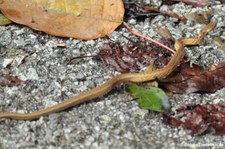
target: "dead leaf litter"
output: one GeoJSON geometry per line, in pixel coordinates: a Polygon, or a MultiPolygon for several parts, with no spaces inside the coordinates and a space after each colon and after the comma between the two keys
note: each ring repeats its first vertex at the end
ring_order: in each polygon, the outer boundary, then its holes
{"type": "MultiPolygon", "coordinates": [[[[115,89],[110,93],[93,101],[76,106],[66,111],[52,114],[34,121],[0,120],[0,148],[33,148],[37,147],[80,148],[149,148],[179,148],[183,146],[187,147],[199,144],[212,144],[216,146],[224,145],[224,136],[213,136],[209,135],[201,136],[193,136],[190,132],[180,128],[174,128],[162,123],[160,114],[141,109],[135,101],[132,101],[130,97],[124,93],[124,87],[122,86],[115,89]]],[[[72,57],[78,57],[82,55],[88,56],[97,55],[100,49],[109,39],[105,38],[95,40],[83,41],[79,40],[56,37],[16,24],[5,26],[0,26],[0,43],[1,51],[8,51],[0,54],[0,65],[1,71],[5,74],[12,74],[27,83],[17,86],[0,88],[0,111],[9,111],[30,112],[50,106],[67,99],[69,97],[82,91],[95,87],[118,73],[111,70],[98,60],[92,57],[87,57],[67,63],[65,62],[72,57]],[[18,58],[23,55],[27,55],[18,64],[6,62],[10,58],[18,58]],[[8,56],[15,50],[23,50],[23,53],[18,53],[8,56]],[[62,43],[66,45],[58,47],[62,43]]],[[[178,4],[163,6],[183,16],[194,11],[199,11],[203,12],[212,9],[214,13],[210,20],[218,22],[217,28],[208,35],[203,43],[199,46],[190,47],[186,48],[186,54],[190,61],[205,67],[217,64],[225,60],[225,53],[221,50],[217,50],[217,45],[213,43],[213,39],[218,36],[224,40],[225,38],[224,25],[225,17],[225,6],[217,5],[211,7],[197,8],[181,3],[176,3],[178,4]]],[[[126,18],[128,23],[135,29],[141,33],[157,40],[162,39],[156,31],[159,27],[164,28],[168,28],[174,39],[196,35],[203,24],[197,24],[189,20],[184,24],[177,19],[162,15],[158,15],[153,18],[146,18],[142,21],[135,18],[126,18]]],[[[209,103],[214,104],[224,101],[225,89],[221,89],[214,93],[210,94],[203,94],[195,93],[169,96],[173,112],[180,106],[188,103],[205,104],[209,103]]],[[[137,37],[131,35],[122,25],[109,36],[110,40],[126,44],[129,41],[124,36],[136,41],[137,37]]],[[[150,2],[146,0],[145,3],[157,6],[159,1],[152,1],[150,2]]]]}

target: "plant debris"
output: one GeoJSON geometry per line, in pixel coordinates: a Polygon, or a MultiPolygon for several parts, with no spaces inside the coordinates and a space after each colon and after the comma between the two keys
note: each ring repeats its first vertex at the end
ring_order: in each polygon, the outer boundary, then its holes
{"type": "Polygon", "coordinates": [[[0,85],[3,86],[10,86],[8,87],[16,86],[20,85],[23,81],[19,79],[19,78],[15,76],[7,75],[3,74],[5,75],[1,74],[3,75],[0,75],[0,85]]]}
{"type": "Polygon", "coordinates": [[[179,108],[176,111],[176,115],[172,114],[171,115],[163,114],[163,118],[164,122],[172,126],[177,127],[182,127],[189,130],[195,135],[200,135],[211,132],[214,135],[225,135],[225,104],[223,103],[219,103],[217,104],[211,104],[197,105],[189,104],[179,108]]]}
{"type": "MultiPolygon", "coordinates": [[[[104,64],[111,68],[115,69],[115,70],[123,73],[128,72],[139,72],[139,71],[144,69],[146,66],[155,64],[156,68],[160,68],[166,65],[169,61],[171,57],[171,53],[170,53],[163,48],[154,44],[150,43],[146,41],[140,41],[136,42],[131,42],[122,46],[121,43],[117,42],[109,42],[104,44],[100,50],[98,57],[102,60],[104,64]]],[[[173,42],[169,40],[165,40],[161,42],[169,47],[173,47],[173,42]]]]}
{"type": "Polygon", "coordinates": [[[225,41],[220,37],[214,37],[213,42],[215,44],[218,46],[219,46],[219,47],[224,53],[225,49],[225,41]]]}
{"type": "Polygon", "coordinates": [[[187,19],[193,21],[197,23],[204,24],[208,24],[210,20],[210,19],[213,15],[213,11],[211,10],[207,10],[209,11],[196,12],[190,13],[184,16],[187,18],[187,19]]]}
{"type": "Polygon", "coordinates": [[[187,3],[185,4],[191,5],[195,7],[203,7],[208,6],[214,4],[216,4],[210,0],[162,0],[163,4],[169,5],[179,2],[187,3]]]}
{"type": "Polygon", "coordinates": [[[137,6],[140,7],[149,12],[153,12],[151,13],[157,12],[161,14],[170,16],[171,17],[176,18],[180,20],[185,23],[186,23],[187,19],[183,16],[180,16],[174,12],[173,12],[169,10],[160,10],[159,8],[151,6],[137,6]]]}
{"type": "Polygon", "coordinates": [[[171,74],[166,78],[162,80],[160,80],[159,85],[160,86],[166,89],[167,91],[175,93],[183,93],[204,92],[214,92],[220,89],[225,86],[225,62],[217,66],[216,68],[208,70],[204,70],[204,68],[197,65],[192,65],[192,68],[189,63],[184,63],[179,67],[171,74]]]}
{"type": "Polygon", "coordinates": [[[169,10],[160,10],[160,8],[153,6],[141,4],[128,4],[126,5],[125,6],[126,10],[126,14],[125,15],[135,18],[139,18],[154,17],[158,15],[166,15],[171,17],[176,18],[180,20],[185,23],[187,20],[184,16],[180,16],[174,12],[169,10]]]}

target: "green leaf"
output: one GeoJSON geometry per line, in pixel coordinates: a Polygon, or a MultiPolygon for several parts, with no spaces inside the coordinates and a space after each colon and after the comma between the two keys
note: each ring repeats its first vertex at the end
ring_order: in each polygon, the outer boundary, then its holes
{"type": "Polygon", "coordinates": [[[12,23],[12,21],[7,18],[2,14],[0,12],[0,26],[2,26],[7,25],[12,23]]]}
{"type": "Polygon", "coordinates": [[[137,85],[133,83],[128,83],[129,92],[136,98],[137,98],[137,101],[142,108],[151,110],[156,111],[162,112],[166,111],[170,109],[170,103],[169,105],[168,97],[162,89],[154,87],[151,87],[148,89],[145,88],[137,85]]]}

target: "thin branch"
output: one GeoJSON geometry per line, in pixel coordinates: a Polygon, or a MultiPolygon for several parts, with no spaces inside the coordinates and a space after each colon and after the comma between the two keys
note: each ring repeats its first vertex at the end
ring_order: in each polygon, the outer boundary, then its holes
{"type": "Polygon", "coordinates": [[[176,53],[174,50],[159,42],[149,37],[147,37],[133,30],[132,29],[127,23],[123,22],[123,23],[128,30],[130,32],[135,35],[147,40],[152,42],[166,49],[174,54],[175,53],[176,53]]]}

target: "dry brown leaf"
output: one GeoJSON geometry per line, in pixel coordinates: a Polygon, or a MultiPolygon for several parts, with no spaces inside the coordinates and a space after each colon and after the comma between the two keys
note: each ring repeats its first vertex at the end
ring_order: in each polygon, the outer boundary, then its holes
{"type": "Polygon", "coordinates": [[[97,38],[102,37],[111,33],[120,25],[123,20],[124,11],[123,0],[37,0],[0,0],[0,9],[5,16],[11,20],[17,23],[26,25],[34,29],[42,31],[57,36],[78,38],[79,39],[93,39],[97,38]]]}

